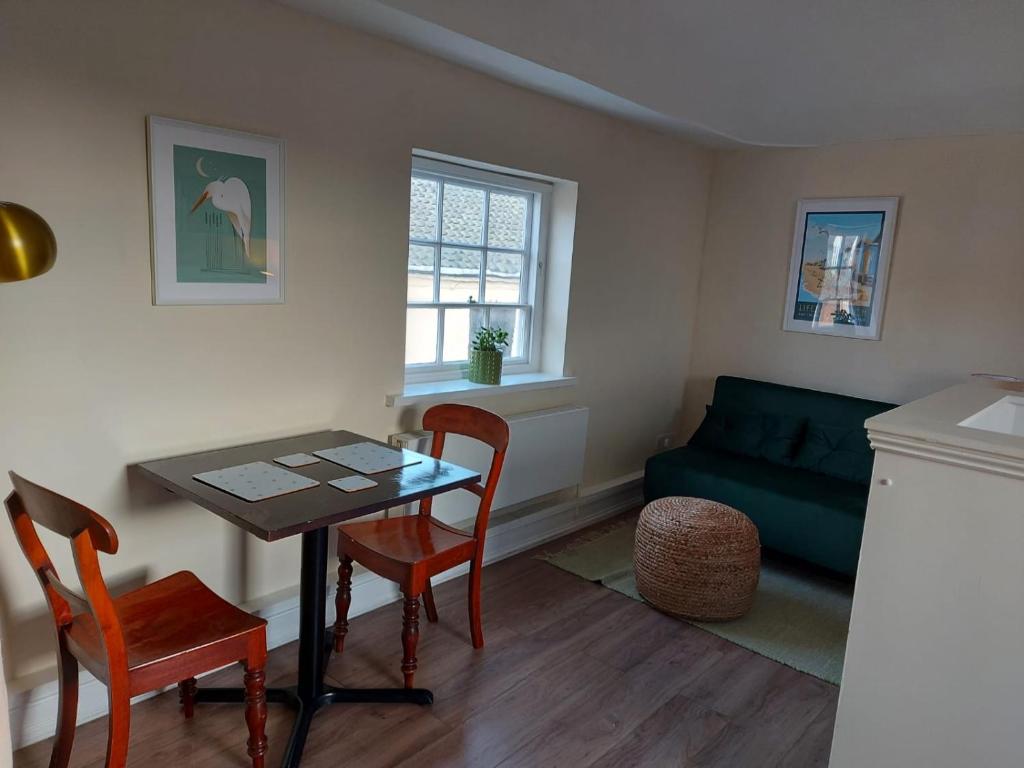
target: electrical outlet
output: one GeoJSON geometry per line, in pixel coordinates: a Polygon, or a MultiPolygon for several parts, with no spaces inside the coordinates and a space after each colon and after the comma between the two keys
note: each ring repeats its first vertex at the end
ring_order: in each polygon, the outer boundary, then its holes
{"type": "Polygon", "coordinates": [[[657,439],[657,450],[666,450],[670,448],[672,442],[673,436],[671,433],[660,435],[657,439]]]}

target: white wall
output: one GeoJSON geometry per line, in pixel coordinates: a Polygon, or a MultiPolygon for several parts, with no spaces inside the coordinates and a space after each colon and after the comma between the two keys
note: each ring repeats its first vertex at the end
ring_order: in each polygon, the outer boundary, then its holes
{"type": "MultiPolygon", "coordinates": [[[[707,150],[509,86],[410,50],[265,2],[241,0],[90,3],[0,0],[0,90],[4,102],[0,148],[0,196],[35,208],[52,224],[60,246],[56,269],[40,279],[0,287],[0,464],[69,494],[107,515],[121,534],[121,553],[102,562],[113,583],[133,583],[189,568],[232,601],[252,600],[296,585],[298,541],[263,545],[212,515],[128,478],[125,467],[136,461],[326,427],[344,427],[380,438],[416,425],[417,415],[384,408],[384,395],[402,389],[408,184],[411,149],[417,147],[578,181],[579,193],[564,364],[579,386],[483,402],[506,414],[576,402],[592,409],[584,483],[598,484],[639,469],[659,434],[676,428],[690,350],[711,160],[707,150]],[[282,137],[287,141],[286,204],[287,303],[281,306],[155,307],[151,304],[145,115],[156,114],[282,137]]],[[[47,675],[54,659],[39,588],[9,533],[0,533],[0,615],[9,676],[47,675]]],[[[70,571],[70,557],[61,549],[57,569],[70,571]]]]}
{"type": "Polygon", "coordinates": [[[995,371],[1024,376],[1024,304],[1019,300],[1024,274],[1024,135],[862,143],[817,149],[726,151],[716,157],[701,281],[697,329],[686,394],[686,423],[691,429],[699,421],[717,375],[732,374],[902,403],[958,382],[972,371],[995,371]],[[796,200],[807,197],[901,195],[881,341],[863,341],[781,331],[792,240],[796,200]]]}

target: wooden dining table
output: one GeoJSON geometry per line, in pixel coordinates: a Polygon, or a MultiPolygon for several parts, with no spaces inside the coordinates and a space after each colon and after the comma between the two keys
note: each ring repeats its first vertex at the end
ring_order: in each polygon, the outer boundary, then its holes
{"type": "MultiPolygon", "coordinates": [[[[328,485],[329,481],[358,474],[328,460],[287,470],[321,482],[318,486],[252,503],[195,479],[194,475],[258,461],[274,464],[275,458],[364,442],[382,443],[349,431],[324,431],[315,433],[139,463],[130,468],[164,488],[199,505],[266,542],[301,535],[299,653],[296,685],[285,688],[272,688],[267,691],[268,702],[289,705],[297,714],[282,763],[285,768],[298,767],[314,714],[327,705],[342,703],[432,703],[432,693],[425,689],[336,687],[323,682],[331,645],[326,629],[328,530],[332,525],[480,482],[480,473],[417,453],[417,463],[370,476],[378,484],[370,489],[347,493],[328,485]]],[[[243,688],[198,688],[197,702],[244,702],[243,688]]]]}

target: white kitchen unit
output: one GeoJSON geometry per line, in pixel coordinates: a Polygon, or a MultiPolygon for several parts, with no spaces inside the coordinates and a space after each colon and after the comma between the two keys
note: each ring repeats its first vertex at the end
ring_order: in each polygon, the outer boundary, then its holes
{"type": "Polygon", "coordinates": [[[876,454],[830,764],[831,768],[1007,768],[1024,765],[1024,418],[1024,385],[984,381],[957,386],[870,419],[866,425],[876,454]]]}

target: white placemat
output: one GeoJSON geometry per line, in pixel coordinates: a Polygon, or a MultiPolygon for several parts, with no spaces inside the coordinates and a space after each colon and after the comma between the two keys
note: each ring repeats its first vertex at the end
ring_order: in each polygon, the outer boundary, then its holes
{"type": "Polygon", "coordinates": [[[374,474],[420,463],[423,459],[420,455],[410,451],[392,449],[370,442],[364,442],[328,449],[313,451],[314,455],[353,470],[362,474],[374,474]]]}
{"type": "Polygon", "coordinates": [[[250,502],[259,501],[318,486],[320,482],[265,462],[254,462],[193,475],[194,479],[250,502]]]}

